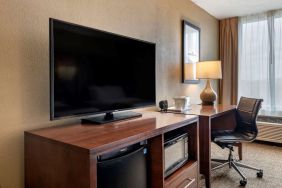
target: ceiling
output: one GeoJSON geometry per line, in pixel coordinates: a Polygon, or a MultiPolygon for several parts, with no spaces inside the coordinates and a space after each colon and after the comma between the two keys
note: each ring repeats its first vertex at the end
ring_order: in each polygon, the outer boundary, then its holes
{"type": "Polygon", "coordinates": [[[242,16],[257,13],[264,12],[270,10],[274,10],[282,8],[282,0],[190,0],[206,11],[210,14],[219,19],[221,19],[238,16],[242,16]]]}

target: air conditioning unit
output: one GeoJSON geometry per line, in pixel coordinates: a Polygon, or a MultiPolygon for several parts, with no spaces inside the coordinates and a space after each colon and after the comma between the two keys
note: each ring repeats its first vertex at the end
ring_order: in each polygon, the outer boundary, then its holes
{"type": "Polygon", "coordinates": [[[262,122],[258,121],[257,123],[259,134],[258,132],[257,140],[273,142],[278,143],[282,143],[282,124],[278,123],[262,122]]]}

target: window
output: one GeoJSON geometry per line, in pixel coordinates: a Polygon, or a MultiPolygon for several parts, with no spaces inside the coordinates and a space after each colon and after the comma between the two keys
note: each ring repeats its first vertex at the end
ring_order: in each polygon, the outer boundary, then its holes
{"type": "Polygon", "coordinates": [[[264,100],[262,109],[269,111],[282,111],[282,11],[273,11],[266,13],[243,17],[240,18],[239,23],[239,44],[238,89],[238,97],[243,96],[259,98],[263,98],[264,100]]]}

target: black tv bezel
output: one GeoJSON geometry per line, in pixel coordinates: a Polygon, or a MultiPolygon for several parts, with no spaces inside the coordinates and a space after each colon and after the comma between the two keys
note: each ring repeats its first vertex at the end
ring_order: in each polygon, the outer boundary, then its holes
{"type": "Polygon", "coordinates": [[[125,36],[120,34],[116,34],[111,32],[105,31],[98,29],[80,25],[78,24],[68,22],[53,18],[49,18],[49,61],[50,91],[50,120],[57,120],[69,118],[74,118],[95,115],[100,115],[106,113],[123,111],[147,107],[151,107],[156,105],[156,43],[150,42],[144,40],[138,39],[131,37],[125,36]],[[91,30],[105,33],[116,36],[116,37],[120,37],[137,41],[153,45],[155,53],[154,54],[154,58],[155,82],[155,94],[154,98],[155,102],[151,104],[146,105],[137,107],[127,108],[118,109],[110,110],[95,112],[84,113],[80,113],[69,115],[56,117],[55,115],[54,96],[54,42],[53,23],[55,22],[59,22],[63,24],[67,24],[73,26],[91,30]]]}

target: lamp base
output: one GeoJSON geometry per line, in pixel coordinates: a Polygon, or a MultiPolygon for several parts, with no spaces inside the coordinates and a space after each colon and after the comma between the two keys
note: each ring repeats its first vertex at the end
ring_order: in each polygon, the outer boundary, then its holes
{"type": "Polygon", "coordinates": [[[212,89],[211,84],[209,79],[208,78],[206,85],[204,89],[200,95],[200,97],[202,101],[202,105],[214,105],[215,99],[216,101],[217,96],[214,90],[212,89]]]}
{"type": "Polygon", "coordinates": [[[213,106],[214,104],[214,102],[206,102],[202,101],[201,105],[206,106],[213,106]]]}

